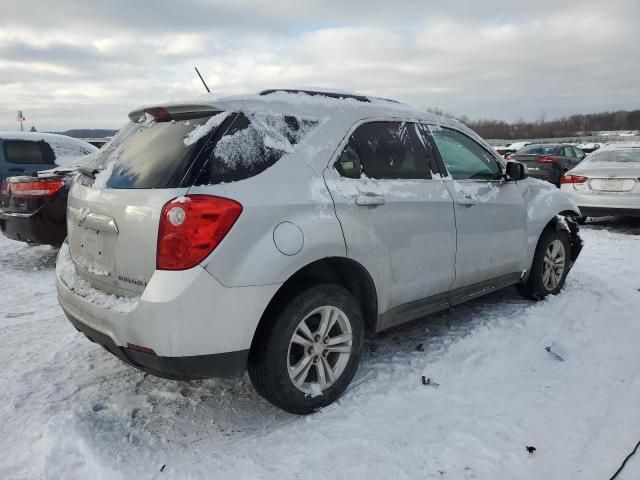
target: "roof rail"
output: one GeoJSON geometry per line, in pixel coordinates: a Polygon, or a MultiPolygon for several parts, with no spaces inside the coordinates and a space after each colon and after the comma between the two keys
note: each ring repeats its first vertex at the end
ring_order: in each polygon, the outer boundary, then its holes
{"type": "Polygon", "coordinates": [[[298,89],[267,89],[258,93],[262,96],[278,92],[293,93],[304,93],[311,96],[322,96],[339,99],[354,99],[358,101],[370,103],[372,98],[373,99],[386,101],[394,103],[401,103],[395,100],[385,98],[351,94],[346,93],[332,92],[298,89]]]}

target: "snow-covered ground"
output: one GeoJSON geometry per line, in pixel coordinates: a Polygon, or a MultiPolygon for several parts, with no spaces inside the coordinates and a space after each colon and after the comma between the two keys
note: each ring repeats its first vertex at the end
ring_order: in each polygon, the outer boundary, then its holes
{"type": "MultiPolygon", "coordinates": [[[[536,304],[520,299],[512,288],[427,319],[387,331],[370,340],[356,382],[338,404],[308,417],[295,417],[279,411],[258,397],[247,379],[174,382],[147,376],[125,365],[72,329],[57,304],[54,283],[55,250],[48,247],[32,247],[0,238],[0,479],[58,479],[181,478],[286,479],[290,478],[357,479],[609,479],[640,437],[640,222],[602,220],[582,230],[586,246],[561,295],[536,304]],[[565,361],[558,361],[544,349],[556,340],[569,352],[565,361]],[[421,384],[423,374],[439,386],[421,384]],[[536,447],[535,453],[527,453],[526,446],[536,447]]],[[[619,479],[640,479],[640,455],[632,458],[619,479]]]]}

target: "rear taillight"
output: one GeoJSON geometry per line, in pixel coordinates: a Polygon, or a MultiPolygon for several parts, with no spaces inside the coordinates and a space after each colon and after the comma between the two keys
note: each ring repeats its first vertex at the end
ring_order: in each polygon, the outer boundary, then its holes
{"type": "Polygon", "coordinates": [[[242,205],[235,201],[225,198],[206,195],[189,195],[179,199],[175,199],[165,204],[162,210],[159,226],[156,267],[160,270],[184,270],[196,266],[214,250],[230,230],[242,212],[242,205]]]}
{"type": "Polygon", "coordinates": [[[516,157],[512,154],[509,155],[505,158],[508,160],[514,160],[515,158],[516,157]]]}
{"type": "Polygon", "coordinates": [[[22,182],[11,182],[7,189],[12,197],[47,197],[55,194],[66,185],[63,180],[44,180],[46,181],[22,182]]]}
{"type": "Polygon", "coordinates": [[[539,157],[537,160],[538,163],[553,163],[557,161],[556,157],[550,156],[541,156],[543,157],[539,157]]]}
{"type": "Polygon", "coordinates": [[[588,177],[584,176],[568,174],[568,173],[561,177],[561,183],[564,184],[580,184],[585,183],[588,179],[588,177]]]}

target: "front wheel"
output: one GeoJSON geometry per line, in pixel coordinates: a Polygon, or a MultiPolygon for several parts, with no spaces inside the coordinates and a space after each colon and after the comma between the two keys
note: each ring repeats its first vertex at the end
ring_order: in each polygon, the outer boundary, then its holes
{"type": "Polygon", "coordinates": [[[550,230],[544,232],[537,245],[529,277],[525,283],[518,285],[519,292],[525,297],[534,300],[540,300],[551,294],[556,295],[563,287],[570,267],[571,251],[568,232],[561,230],[550,230]]]}
{"type": "Polygon", "coordinates": [[[268,320],[273,323],[261,332],[255,342],[249,361],[249,376],[258,393],[277,407],[294,414],[308,414],[330,404],[342,395],[355,374],[359,363],[364,340],[364,324],[360,308],[354,297],[343,287],[331,284],[322,284],[307,289],[295,296],[280,313],[268,320]]]}

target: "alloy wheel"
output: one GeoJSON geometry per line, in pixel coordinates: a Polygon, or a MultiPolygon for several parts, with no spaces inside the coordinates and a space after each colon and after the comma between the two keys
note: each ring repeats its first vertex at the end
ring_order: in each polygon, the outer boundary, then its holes
{"type": "Polygon", "coordinates": [[[552,291],[559,285],[565,270],[565,266],[566,256],[564,244],[559,240],[555,238],[549,245],[545,253],[542,282],[544,286],[548,291],[552,291]]]}
{"type": "Polygon", "coordinates": [[[350,321],[347,316],[340,308],[333,306],[322,306],[313,310],[300,321],[289,343],[287,363],[289,377],[296,388],[306,394],[316,395],[330,387],[339,379],[348,363],[352,350],[353,335],[350,321]]]}

